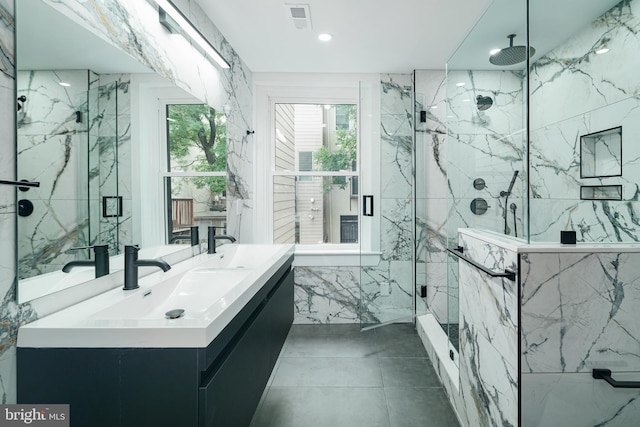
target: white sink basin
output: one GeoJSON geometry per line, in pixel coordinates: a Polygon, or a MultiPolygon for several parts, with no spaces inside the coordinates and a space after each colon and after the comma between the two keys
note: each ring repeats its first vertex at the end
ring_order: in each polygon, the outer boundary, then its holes
{"type": "Polygon", "coordinates": [[[203,254],[177,264],[166,273],[159,271],[139,280],[140,289],[126,291],[118,288],[19,328],[18,347],[206,347],[275,273],[278,269],[290,261],[294,250],[293,245],[253,245],[229,244],[220,246],[217,254],[203,254]],[[184,310],[184,314],[176,319],[167,319],[164,314],[175,309],[184,310]]]}

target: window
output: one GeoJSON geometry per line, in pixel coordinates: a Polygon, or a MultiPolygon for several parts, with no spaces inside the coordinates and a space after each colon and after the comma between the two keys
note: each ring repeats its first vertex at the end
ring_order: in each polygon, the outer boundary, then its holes
{"type": "MultiPolygon", "coordinates": [[[[298,152],[299,163],[298,170],[301,171],[312,171],[313,153],[309,151],[298,152]]],[[[302,182],[307,182],[312,181],[312,177],[308,176],[301,176],[297,179],[302,182]]]]}
{"type": "Polygon", "coordinates": [[[358,165],[357,109],[355,104],[333,104],[329,105],[293,103],[275,103],[275,134],[273,152],[273,243],[319,244],[328,243],[358,243],[358,199],[353,197],[354,188],[357,196],[358,165]]]}
{"type": "Polygon", "coordinates": [[[350,127],[350,107],[352,106],[346,105],[336,105],[335,110],[335,118],[336,116],[335,123],[336,121],[335,130],[348,130],[350,127]]]}
{"type": "Polygon", "coordinates": [[[201,238],[206,236],[206,228],[211,225],[222,227],[226,227],[226,118],[224,114],[205,104],[186,103],[180,104],[166,104],[167,168],[164,174],[165,181],[167,237],[168,241],[184,236],[189,236],[190,226],[199,226],[201,238]]]}
{"type": "Polygon", "coordinates": [[[342,215],[340,218],[340,243],[357,243],[358,233],[358,219],[357,215],[342,215]]]}

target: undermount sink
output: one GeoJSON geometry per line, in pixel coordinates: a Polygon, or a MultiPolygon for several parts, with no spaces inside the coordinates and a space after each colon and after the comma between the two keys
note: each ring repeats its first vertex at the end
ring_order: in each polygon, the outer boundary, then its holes
{"type": "Polygon", "coordinates": [[[175,265],[166,273],[159,271],[139,279],[139,289],[127,291],[118,288],[21,327],[18,336],[18,347],[206,347],[226,325],[279,269],[292,262],[293,245],[271,245],[227,244],[219,247],[218,254],[201,254],[175,265]],[[166,318],[166,313],[173,310],[185,310],[180,317],[173,319],[166,318]]]}

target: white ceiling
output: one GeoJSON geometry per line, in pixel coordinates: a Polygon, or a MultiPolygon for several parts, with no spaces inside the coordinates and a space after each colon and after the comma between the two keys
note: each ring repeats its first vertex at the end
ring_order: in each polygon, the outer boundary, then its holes
{"type": "MultiPolygon", "coordinates": [[[[525,0],[301,0],[301,4],[309,5],[312,24],[312,30],[296,30],[288,17],[285,4],[297,4],[293,0],[196,0],[253,72],[351,72],[376,73],[395,72],[406,73],[416,69],[442,69],[459,46],[455,58],[464,58],[464,65],[460,60],[456,65],[470,69],[496,69],[488,61],[488,51],[493,48],[508,46],[507,34],[517,33],[516,45],[525,43],[525,0]],[[331,33],[335,38],[329,43],[318,42],[317,35],[324,32],[331,33]]],[[[618,2],[620,0],[536,0],[531,3],[530,23],[532,44],[538,52],[534,60],[558,45],[618,2]]]]}
{"type": "MultiPolygon", "coordinates": [[[[491,48],[508,46],[507,34],[517,33],[516,44],[525,44],[524,0],[305,0],[310,7],[312,30],[296,30],[288,17],[285,0],[197,0],[205,11],[253,72],[385,73],[390,72],[408,73],[415,69],[442,69],[455,51],[455,57],[449,63],[449,68],[482,69],[496,69],[488,63],[488,52],[491,48]],[[335,37],[330,43],[322,43],[316,37],[321,32],[331,32],[335,37]]],[[[99,73],[150,71],[134,59],[59,13],[41,0],[20,0],[17,4],[17,69],[91,69],[99,73]]],[[[531,2],[530,23],[532,45],[538,50],[534,60],[563,42],[571,35],[616,4],[620,0],[536,0],[531,2]]]]}
{"type": "Polygon", "coordinates": [[[296,1],[278,0],[196,0],[253,72],[362,72],[366,73],[409,72],[415,69],[442,69],[448,58],[492,0],[304,0],[299,3],[309,5],[312,24],[312,30],[296,30],[287,15],[285,4],[296,4],[296,1]],[[332,42],[322,43],[316,38],[320,32],[333,34],[332,42]]]}

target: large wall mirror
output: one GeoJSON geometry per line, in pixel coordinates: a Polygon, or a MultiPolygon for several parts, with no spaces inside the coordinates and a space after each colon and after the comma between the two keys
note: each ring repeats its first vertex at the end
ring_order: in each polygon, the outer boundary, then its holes
{"type": "MultiPolygon", "coordinates": [[[[41,182],[40,187],[18,192],[17,242],[18,302],[22,303],[94,279],[94,269],[75,268],[63,274],[62,267],[72,261],[93,258],[92,245],[108,245],[112,257],[111,274],[123,268],[118,256],[125,244],[136,243],[148,246],[134,229],[132,202],[132,180],[145,179],[132,164],[132,131],[140,114],[133,111],[131,96],[131,84],[147,81],[156,86],[165,86],[180,103],[200,104],[206,111],[208,106],[159,76],[127,54],[41,0],[20,0],[16,2],[17,111],[17,179],[41,182]]],[[[205,207],[216,225],[225,224],[224,189],[218,178],[194,179],[194,185],[167,185],[168,200],[206,199],[205,207]],[[218,193],[202,195],[202,186],[222,187],[218,193]]],[[[224,130],[224,115],[221,108],[210,107],[213,126],[203,122],[212,134],[206,138],[216,139],[215,127],[224,130]]],[[[183,145],[183,151],[175,150],[180,162],[188,163],[199,155],[183,145]]],[[[170,219],[164,232],[167,244],[175,232],[170,219]]],[[[175,250],[184,249],[186,241],[178,241],[175,250]]],[[[172,202],[168,201],[166,211],[171,219],[172,202]]],[[[155,130],[162,127],[156,115],[155,130]]],[[[209,169],[220,169],[219,163],[209,169]]]]}

